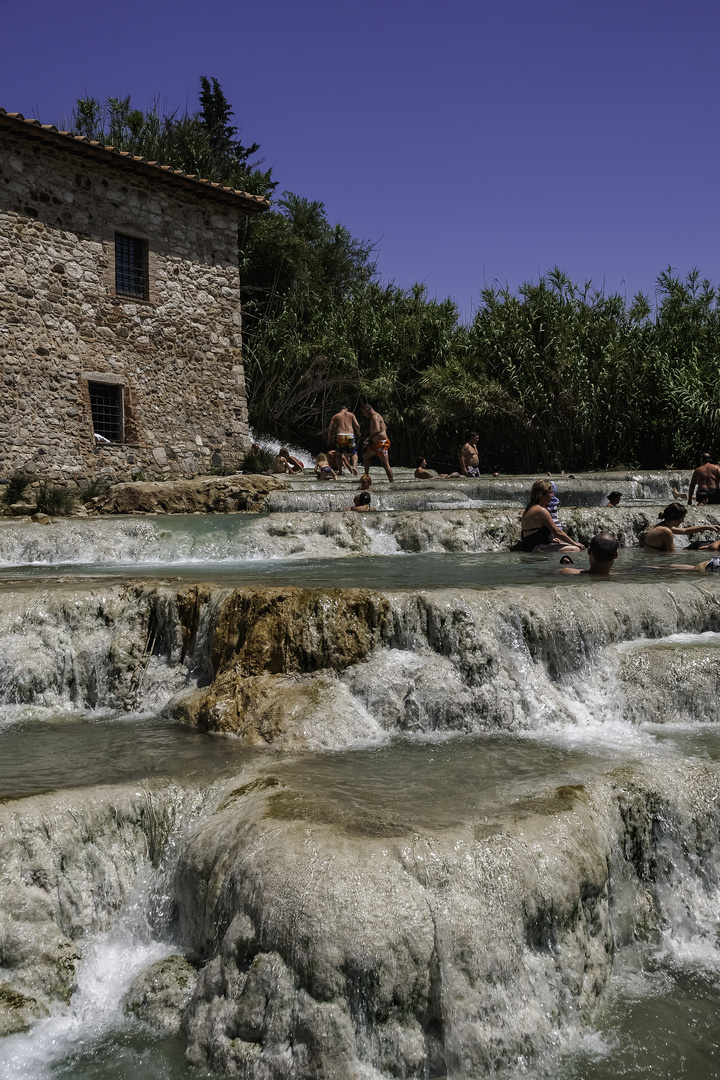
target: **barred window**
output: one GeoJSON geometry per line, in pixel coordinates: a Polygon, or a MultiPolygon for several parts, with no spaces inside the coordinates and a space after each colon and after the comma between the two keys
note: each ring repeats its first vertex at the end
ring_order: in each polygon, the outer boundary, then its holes
{"type": "Polygon", "coordinates": [[[119,385],[89,382],[88,386],[91,406],[94,433],[102,438],[111,442],[121,442],[123,437],[123,387],[119,385]]]}
{"type": "Polygon", "coordinates": [[[148,271],[147,242],[138,238],[116,233],[115,238],[115,294],[140,299],[148,299],[148,271]]]}

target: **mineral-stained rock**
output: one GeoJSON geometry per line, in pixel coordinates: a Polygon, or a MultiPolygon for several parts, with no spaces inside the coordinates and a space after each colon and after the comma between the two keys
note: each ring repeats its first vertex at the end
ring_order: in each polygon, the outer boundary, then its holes
{"type": "Polygon", "coordinates": [[[34,998],[19,992],[9,982],[0,982],[0,1037],[26,1030],[35,1019],[47,1015],[48,1010],[34,998]]]}
{"type": "Polygon", "coordinates": [[[135,979],[125,998],[125,1009],[153,1027],[167,1034],[177,1035],[180,1031],[183,1013],[192,998],[197,978],[197,971],[184,956],[176,954],[156,962],[135,979]]]}
{"type": "Polygon", "coordinates": [[[230,792],[185,850],[175,881],[185,942],[207,959],[185,1017],[189,1061],[244,1080],[350,1080],[357,1077],[494,1076],[502,1066],[557,1045],[558,1037],[588,1020],[608,984],[618,932],[656,925],[669,914],[694,933],[707,912],[714,927],[714,879],[704,881],[704,867],[716,864],[718,767],[699,765],[679,769],[619,770],[583,786],[566,786],[476,821],[461,819],[453,828],[423,828],[398,812],[391,821],[380,800],[374,813],[305,786],[289,787],[270,771],[230,792]],[[610,890],[611,873],[623,888],[610,890]]]}
{"type": "Polygon", "coordinates": [[[324,668],[339,670],[365,659],[374,645],[380,641],[390,615],[389,601],[381,594],[368,589],[330,589],[318,591],[286,587],[277,588],[237,590],[225,601],[219,613],[211,649],[211,660],[215,673],[236,666],[246,675],[307,672],[324,668]]]}
{"type": "Polygon", "coordinates": [[[340,748],[360,739],[377,738],[381,731],[376,721],[331,671],[314,672],[306,675],[269,675],[245,676],[236,668],[221,673],[207,691],[194,692],[175,706],[175,717],[210,731],[232,733],[252,745],[270,744],[287,749],[306,747],[340,748]]]}
{"type": "Polygon", "coordinates": [[[224,477],[196,478],[191,480],[153,481],[115,484],[107,493],[92,500],[88,507],[93,513],[114,514],[145,513],[186,514],[190,513],[225,512],[229,509],[244,511],[258,511],[262,509],[268,492],[286,487],[285,483],[275,477],[239,474],[224,477]]]}
{"type": "MultiPolygon", "coordinates": [[[[199,724],[204,729],[238,734],[250,743],[331,746],[377,734],[377,725],[337,679],[335,673],[364,660],[386,631],[390,610],[388,599],[370,590],[355,589],[314,591],[290,587],[235,591],[221,604],[211,644],[210,659],[215,678],[209,688],[183,696],[174,706],[175,715],[184,721],[199,724]]],[[[192,615],[191,597],[188,592],[185,608],[192,615]]]]}
{"type": "Polygon", "coordinates": [[[52,1002],[68,1002],[75,989],[80,943],[87,935],[107,929],[135,881],[138,872],[160,856],[177,812],[187,804],[184,791],[171,786],[153,790],[146,786],[133,785],[44,794],[0,803],[0,983],[6,987],[0,994],[0,1024],[20,1024],[42,1014],[52,1002]]]}

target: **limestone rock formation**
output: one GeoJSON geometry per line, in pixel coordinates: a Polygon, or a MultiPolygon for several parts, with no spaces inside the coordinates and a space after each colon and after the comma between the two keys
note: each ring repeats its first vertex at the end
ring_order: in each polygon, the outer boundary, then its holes
{"type": "Polygon", "coordinates": [[[136,978],[125,997],[124,1004],[126,1011],[165,1034],[179,1035],[184,1012],[192,998],[197,978],[197,970],[183,955],[175,954],[154,963],[136,978]]]}
{"type": "Polygon", "coordinates": [[[359,812],[319,790],[289,786],[270,771],[231,792],[187,847],[177,871],[176,889],[185,941],[206,959],[185,1021],[190,1062],[249,1080],[453,1075],[484,1076],[556,1045],[559,1038],[588,1020],[607,987],[616,945],[654,930],[670,912],[682,912],[697,932],[715,887],[702,868],[717,860],[719,767],[702,765],[680,769],[619,770],[584,787],[563,787],[487,818],[465,818],[451,828],[422,829],[418,823],[382,810],[359,812]]]}
{"type": "Polygon", "coordinates": [[[34,998],[20,992],[9,982],[0,981],[0,1037],[27,1030],[34,1021],[48,1014],[48,1009],[34,998]]]}
{"type": "Polygon", "coordinates": [[[219,608],[210,648],[210,661],[215,677],[210,688],[182,696],[175,706],[175,716],[209,730],[237,734],[251,744],[337,746],[378,733],[378,727],[364,709],[351,701],[348,688],[337,680],[335,673],[363,661],[381,640],[389,621],[389,600],[373,591],[356,589],[317,591],[291,588],[235,590],[219,608]]]}
{"type": "Polygon", "coordinates": [[[242,511],[258,511],[262,509],[268,492],[286,487],[277,477],[239,474],[230,476],[163,481],[149,481],[117,484],[112,486],[107,493],[92,499],[87,508],[94,513],[115,514],[149,513],[181,514],[242,511]]]}

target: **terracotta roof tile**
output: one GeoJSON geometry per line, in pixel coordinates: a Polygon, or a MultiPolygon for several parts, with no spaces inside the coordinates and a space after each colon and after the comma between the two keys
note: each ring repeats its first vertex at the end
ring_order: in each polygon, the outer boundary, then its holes
{"type": "Polygon", "coordinates": [[[211,194],[224,200],[241,201],[246,212],[257,212],[265,210],[269,205],[268,201],[262,197],[238,190],[154,161],[149,161],[143,157],[105,145],[98,141],[57,129],[55,125],[43,125],[39,120],[25,117],[20,113],[8,112],[0,106],[0,125],[5,121],[10,121],[13,128],[18,131],[31,129],[35,132],[45,134],[54,142],[61,140],[79,150],[94,148],[88,152],[94,156],[97,149],[117,159],[123,159],[129,168],[139,166],[139,171],[144,172],[149,169],[167,179],[177,182],[185,187],[191,186],[205,195],[211,194]]]}

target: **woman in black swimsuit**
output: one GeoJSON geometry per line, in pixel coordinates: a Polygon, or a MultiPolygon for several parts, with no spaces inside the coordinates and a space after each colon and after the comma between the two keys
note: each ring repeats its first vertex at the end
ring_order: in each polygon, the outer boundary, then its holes
{"type": "Polygon", "coordinates": [[[520,543],[520,549],[529,552],[555,552],[584,550],[583,545],[572,540],[563,530],[558,528],[553,520],[547,507],[554,493],[552,483],[547,480],[538,480],[533,484],[530,495],[530,500],[521,518],[522,537],[520,543]]]}
{"type": "MultiPolygon", "coordinates": [[[[661,514],[658,523],[646,532],[643,543],[645,552],[649,553],[666,552],[675,552],[674,535],[689,535],[709,531],[720,532],[720,526],[714,525],[704,525],[689,527],[681,527],[687,512],[687,507],[675,502],[668,505],[661,514]]],[[[720,540],[712,542],[695,541],[689,547],[693,550],[720,550],[720,540]]]]}

